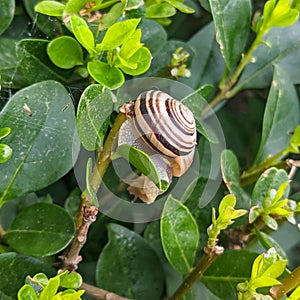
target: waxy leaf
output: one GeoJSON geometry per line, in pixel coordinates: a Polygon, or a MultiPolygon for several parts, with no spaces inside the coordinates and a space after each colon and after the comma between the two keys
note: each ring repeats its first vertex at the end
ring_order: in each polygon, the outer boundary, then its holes
{"type": "Polygon", "coordinates": [[[11,247],[15,249],[19,252],[33,256],[48,256],[57,253],[66,247],[73,237],[75,230],[74,222],[70,215],[62,208],[56,205],[45,203],[37,203],[26,208],[21,211],[14,220],[12,225],[5,235],[6,238],[11,247]]]}
{"type": "Polygon", "coordinates": [[[11,131],[12,130],[8,127],[3,127],[5,128],[0,128],[0,140],[9,135],[11,131]]]}
{"type": "Polygon", "coordinates": [[[74,38],[67,36],[62,36],[55,39],[50,42],[47,47],[47,52],[52,62],[57,66],[64,69],[68,69],[72,68],[77,65],[83,65],[83,53],[82,49],[80,45],[74,38]]]}
{"type": "Polygon", "coordinates": [[[38,300],[37,294],[36,293],[32,286],[28,284],[26,284],[20,289],[17,295],[19,300],[27,299],[30,300],[38,300]]]}
{"type": "Polygon", "coordinates": [[[298,124],[300,116],[299,111],[299,107],[297,94],[293,85],[287,74],[278,66],[275,66],[274,75],[264,114],[262,134],[259,148],[254,165],[257,165],[269,156],[272,156],[278,153],[287,147],[292,136],[288,133],[292,133],[298,124]]]}
{"type": "Polygon", "coordinates": [[[228,69],[231,70],[240,59],[246,43],[250,26],[252,10],[251,9],[251,0],[239,0],[235,1],[227,0],[210,0],[210,4],[215,26],[216,36],[217,42],[219,43],[221,52],[228,69]]]}
{"type": "Polygon", "coordinates": [[[53,81],[45,81],[33,85],[21,90],[13,95],[0,114],[0,124],[4,124],[12,129],[12,134],[6,137],[5,141],[15,152],[12,159],[0,167],[0,206],[4,203],[9,200],[43,188],[51,184],[56,181],[64,175],[72,168],[74,159],[77,157],[79,145],[75,133],[76,128],[73,103],[68,93],[60,83],[53,81]]]}
{"type": "Polygon", "coordinates": [[[15,1],[13,0],[0,0],[0,8],[1,6],[0,13],[0,35],[8,28],[12,20],[13,20],[15,8],[15,1]]]}
{"type": "Polygon", "coordinates": [[[119,295],[134,299],[142,299],[147,300],[160,299],[163,290],[164,282],[164,277],[162,268],[158,257],[155,252],[142,237],[126,228],[116,224],[108,224],[109,241],[101,253],[97,263],[96,274],[96,283],[98,287],[117,293],[119,295]]]}
{"type": "Polygon", "coordinates": [[[43,272],[50,276],[56,275],[55,269],[38,259],[10,252],[11,253],[1,254],[0,257],[0,278],[1,276],[0,285],[0,297],[5,300],[12,299],[17,299],[17,293],[20,288],[24,285],[24,281],[27,275],[32,276],[39,272],[43,272]]]}
{"type": "Polygon", "coordinates": [[[169,4],[164,2],[165,3],[158,3],[152,4],[146,8],[146,17],[149,18],[165,18],[170,17],[176,14],[176,10],[173,6],[169,4]]]}
{"type": "Polygon", "coordinates": [[[183,13],[190,14],[195,12],[196,11],[192,8],[184,4],[183,1],[173,0],[164,0],[168,3],[183,13]]]}
{"type": "Polygon", "coordinates": [[[176,271],[182,274],[187,274],[193,266],[195,256],[199,241],[199,233],[196,221],[186,206],[171,196],[170,195],[166,201],[162,214],[161,223],[161,239],[165,255],[170,263],[176,271]]]}
{"type": "Polygon", "coordinates": [[[4,144],[0,144],[0,164],[5,162],[9,160],[11,158],[12,154],[12,150],[8,145],[4,144]]]}
{"type": "Polygon", "coordinates": [[[64,11],[65,5],[57,1],[46,0],[39,2],[35,7],[35,11],[39,13],[51,16],[56,16],[61,17],[64,11]]]}
{"type": "Polygon", "coordinates": [[[110,116],[113,110],[114,96],[111,91],[105,89],[104,91],[102,86],[98,84],[94,84],[88,86],[85,90],[81,96],[78,106],[76,119],[77,129],[80,140],[86,150],[92,151],[98,149],[102,146],[104,137],[106,133],[110,116]]]}
{"type": "Polygon", "coordinates": [[[116,23],[108,28],[108,29],[100,45],[99,44],[99,49],[103,51],[106,50],[112,50],[124,43],[134,32],[137,26],[140,21],[140,19],[129,19],[131,20],[127,20],[120,22],[116,23]]]}
{"type": "Polygon", "coordinates": [[[99,61],[92,61],[88,63],[88,71],[91,76],[98,82],[105,86],[111,90],[116,89],[122,85],[124,83],[125,79],[123,74],[118,68],[111,66],[106,63],[99,61]]]}

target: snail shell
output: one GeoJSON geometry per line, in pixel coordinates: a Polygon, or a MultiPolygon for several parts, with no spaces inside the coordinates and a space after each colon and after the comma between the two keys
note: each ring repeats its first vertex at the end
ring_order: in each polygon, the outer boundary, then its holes
{"type": "Polygon", "coordinates": [[[140,94],[137,99],[134,107],[135,117],[133,121],[135,128],[139,135],[149,147],[165,156],[169,160],[172,170],[174,176],[178,177],[185,173],[190,166],[193,160],[194,153],[196,142],[196,129],[195,120],[192,112],[183,104],[166,93],[160,91],[150,90],[140,94]]]}

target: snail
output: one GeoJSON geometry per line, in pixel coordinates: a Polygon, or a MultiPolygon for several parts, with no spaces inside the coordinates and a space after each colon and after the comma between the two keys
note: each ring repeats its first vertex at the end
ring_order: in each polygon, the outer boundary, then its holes
{"type": "MultiPolygon", "coordinates": [[[[132,104],[131,111],[128,115],[129,119],[124,122],[120,129],[118,138],[117,145],[128,144],[141,150],[149,155],[157,169],[161,180],[166,181],[169,186],[172,180],[172,176],[179,177],[185,173],[192,164],[196,145],[196,126],[193,114],[186,106],[166,93],[161,91],[150,90],[141,93],[137,98],[134,104],[132,104]]],[[[150,180],[143,178],[138,180],[141,185],[136,188],[132,183],[128,190],[137,196],[146,203],[152,203],[161,192],[150,180]]]]}

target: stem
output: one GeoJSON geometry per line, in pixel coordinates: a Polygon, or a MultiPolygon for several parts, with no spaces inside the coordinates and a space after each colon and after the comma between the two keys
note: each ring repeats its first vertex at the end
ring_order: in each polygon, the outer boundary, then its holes
{"type": "Polygon", "coordinates": [[[266,32],[267,31],[262,28],[261,30],[256,37],[251,46],[247,52],[242,58],[239,64],[236,69],[232,75],[227,81],[227,83],[223,84],[222,82],[221,88],[219,92],[209,104],[208,106],[203,109],[202,115],[204,115],[208,113],[210,109],[214,108],[215,106],[219,104],[222,100],[231,98],[232,97],[240,90],[237,88],[231,90],[231,89],[236,83],[247,64],[251,61],[252,57],[252,55],[257,46],[261,43],[261,39],[266,32]]]}
{"type": "Polygon", "coordinates": [[[281,285],[279,285],[275,286],[270,289],[270,294],[274,300],[278,300],[280,299],[286,294],[295,288],[300,284],[300,266],[299,266],[295,269],[294,269],[292,273],[291,273],[282,280],[281,285]]]}
{"type": "Polygon", "coordinates": [[[216,258],[223,253],[224,249],[222,247],[216,246],[213,249],[205,248],[205,253],[195,267],[188,275],[175,292],[169,299],[170,300],[178,300],[182,299],[184,295],[188,292],[197,281],[204,273],[216,258]]]}
{"type": "Polygon", "coordinates": [[[125,298],[113,293],[96,287],[92,285],[90,285],[86,283],[82,283],[80,289],[84,289],[85,290],[87,295],[93,297],[94,299],[101,300],[130,300],[127,298],[125,298]]]}

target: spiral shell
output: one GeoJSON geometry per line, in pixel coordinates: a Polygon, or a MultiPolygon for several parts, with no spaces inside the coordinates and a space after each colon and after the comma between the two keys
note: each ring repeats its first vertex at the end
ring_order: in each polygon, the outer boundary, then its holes
{"type": "Polygon", "coordinates": [[[183,104],[169,95],[161,91],[150,90],[139,95],[135,103],[134,110],[135,114],[134,125],[138,133],[149,147],[167,157],[172,165],[174,176],[181,176],[189,167],[193,159],[194,151],[196,143],[196,129],[195,120],[192,112],[183,104]]]}

